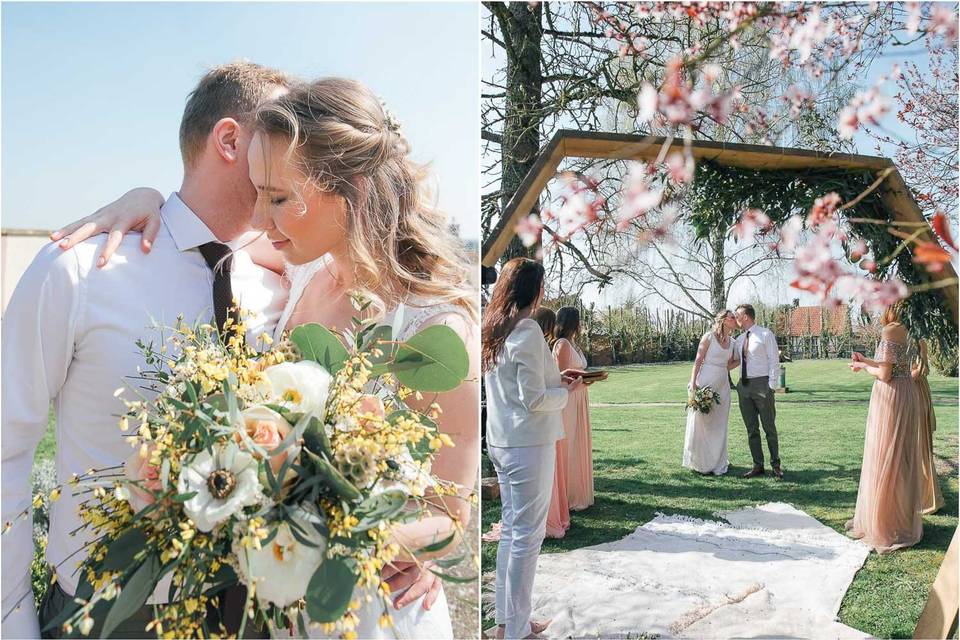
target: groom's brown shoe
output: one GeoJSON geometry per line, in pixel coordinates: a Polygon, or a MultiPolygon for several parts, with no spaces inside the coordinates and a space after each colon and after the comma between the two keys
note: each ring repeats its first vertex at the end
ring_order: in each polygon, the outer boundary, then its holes
{"type": "Polygon", "coordinates": [[[783,473],[781,467],[778,465],[772,467],[772,472],[775,477],[780,480],[784,479],[783,478],[783,473]]]}
{"type": "Polygon", "coordinates": [[[757,467],[755,466],[749,471],[741,475],[744,478],[752,478],[757,476],[764,475],[765,472],[763,467],[757,467]]]}

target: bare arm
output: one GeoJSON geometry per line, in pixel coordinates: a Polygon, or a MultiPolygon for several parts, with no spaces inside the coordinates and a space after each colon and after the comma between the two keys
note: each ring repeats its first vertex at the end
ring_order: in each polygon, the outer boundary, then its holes
{"type": "Polygon", "coordinates": [[[425,326],[444,324],[455,330],[464,341],[470,357],[470,366],[467,378],[461,385],[452,391],[424,398],[420,402],[412,398],[408,402],[414,410],[426,413],[434,401],[440,408],[439,429],[453,441],[455,447],[441,447],[433,461],[432,472],[441,479],[458,487],[454,495],[434,496],[429,499],[435,504],[430,509],[433,514],[421,520],[397,526],[392,530],[392,536],[407,550],[414,551],[454,535],[450,543],[438,551],[416,556],[421,561],[442,556],[457,548],[471,516],[470,496],[475,489],[477,481],[479,452],[479,327],[457,313],[445,313],[432,318],[425,326]]]}
{"type": "Polygon", "coordinates": [[[149,253],[161,225],[160,210],[166,200],[157,190],[146,187],[138,187],[127,192],[117,200],[108,204],[89,216],[68,225],[51,233],[50,239],[58,244],[60,248],[66,250],[95,235],[105,233],[109,234],[97,262],[97,267],[103,267],[119,246],[124,235],[132,231],[142,232],[141,248],[144,253],[149,253]]]}
{"type": "Polygon", "coordinates": [[[697,389],[696,381],[705,359],[709,346],[710,339],[709,334],[705,334],[700,340],[691,374],[690,380],[688,384],[688,390],[692,392],[697,389]]]}

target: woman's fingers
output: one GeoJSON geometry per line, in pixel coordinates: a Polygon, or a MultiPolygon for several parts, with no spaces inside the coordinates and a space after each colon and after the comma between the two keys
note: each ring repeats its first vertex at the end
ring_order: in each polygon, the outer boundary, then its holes
{"type": "Polygon", "coordinates": [[[124,233],[123,229],[114,229],[110,231],[97,262],[97,267],[102,268],[108,262],[119,246],[122,241],[124,233]]]}
{"type": "Polygon", "coordinates": [[[83,218],[81,221],[74,222],[51,233],[50,236],[51,241],[56,242],[75,231],[85,224],[86,224],[87,218],[83,218]]]}
{"type": "Polygon", "coordinates": [[[150,216],[147,221],[142,233],[141,246],[143,253],[149,253],[157,236],[160,229],[162,220],[160,216],[150,216]]]}
{"type": "Polygon", "coordinates": [[[424,567],[417,578],[407,591],[395,601],[395,608],[398,609],[405,607],[428,592],[432,587],[437,578],[428,568],[424,567]]]}
{"type": "Polygon", "coordinates": [[[439,595],[442,585],[441,580],[437,577],[434,581],[425,597],[424,597],[422,605],[425,610],[430,610],[439,595]]]}
{"type": "Polygon", "coordinates": [[[65,238],[60,241],[58,246],[62,249],[66,250],[70,249],[79,243],[98,233],[98,228],[96,223],[92,222],[87,222],[82,224],[79,228],[70,232],[65,238]]]}

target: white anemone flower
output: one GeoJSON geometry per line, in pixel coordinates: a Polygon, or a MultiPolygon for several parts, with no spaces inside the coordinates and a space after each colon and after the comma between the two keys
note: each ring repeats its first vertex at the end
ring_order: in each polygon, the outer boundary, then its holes
{"type": "Polygon", "coordinates": [[[184,509],[200,531],[209,532],[218,524],[226,520],[246,507],[258,504],[262,498],[262,491],[258,476],[258,462],[252,455],[242,450],[233,442],[213,448],[213,454],[205,450],[196,455],[181,471],[178,482],[178,491],[182,494],[196,492],[195,496],[184,503],[184,509]]]}
{"type": "Polygon", "coordinates": [[[282,522],[274,524],[276,534],[271,541],[260,549],[246,548],[240,542],[241,536],[235,536],[233,550],[237,558],[240,579],[249,589],[254,582],[256,595],[261,602],[270,602],[280,607],[287,607],[305,596],[310,580],[325,558],[326,540],[312,525],[322,522],[322,517],[300,508],[292,517],[293,522],[306,534],[301,536],[316,546],[312,547],[301,543],[292,535],[290,523],[282,522]]]}
{"type": "Polygon", "coordinates": [[[286,362],[268,367],[263,372],[264,379],[260,386],[261,392],[266,396],[277,401],[294,412],[311,413],[321,420],[325,418],[325,407],[333,377],[326,369],[316,362],[305,360],[296,363],[286,362]]]}

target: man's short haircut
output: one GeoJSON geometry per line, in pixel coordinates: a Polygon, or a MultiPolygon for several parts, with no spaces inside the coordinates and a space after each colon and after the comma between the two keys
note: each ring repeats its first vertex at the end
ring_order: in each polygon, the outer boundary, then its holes
{"type": "Polygon", "coordinates": [[[179,136],[181,153],[185,167],[193,166],[204,148],[207,137],[215,124],[223,118],[232,117],[242,124],[251,119],[259,105],[266,100],[277,87],[288,87],[291,81],[284,73],[251,62],[237,61],[212,68],[202,77],[194,90],[189,94],[181,122],[179,136]]]}
{"type": "Polygon", "coordinates": [[[754,307],[749,304],[741,304],[737,306],[737,310],[742,310],[751,320],[755,320],[756,316],[754,307]]]}

